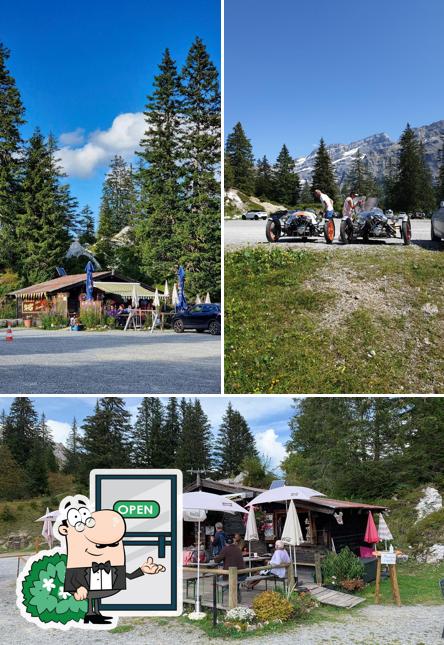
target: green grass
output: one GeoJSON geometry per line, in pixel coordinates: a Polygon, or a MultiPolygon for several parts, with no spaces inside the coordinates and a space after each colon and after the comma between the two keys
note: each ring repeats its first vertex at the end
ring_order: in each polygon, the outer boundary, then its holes
{"type": "Polygon", "coordinates": [[[110,633],[118,634],[122,633],[126,633],[132,631],[135,627],[134,625],[126,624],[122,624],[124,625],[119,625],[116,627],[110,630],[110,633]]]}
{"type": "Polygon", "coordinates": [[[365,251],[316,251],[267,247],[256,247],[225,253],[225,391],[231,393],[427,393],[444,391],[444,361],[442,355],[444,340],[444,253],[402,247],[370,248],[365,251]],[[355,296],[341,293],[341,272],[347,275],[355,296]],[[371,287],[385,307],[379,307],[372,298],[362,298],[371,282],[371,287]],[[420,308],[427,303],[438,306],[438,315],[426,316],[420,308]],[[354,299],[349,314],[343,304],[348,298],[354,299]],[[331,314],[333,322],[323,322],[324,317],[331,314]],[[331,289],[329,279],[338,276],[331,289]]]}
{"type": "MultiPolygon", "coordinates": [[[[443,600],[439,585],[439,580],[444,578],[444,562],[437,565],[420,564],[412,560],[405,563],[401,563],[397,565],[397,577],[400,590],[401,602],[404,605],[416,605],[420,604],[433,605],[437,605],[442,604],[443,600]]],[[[384,579],[381,584],[381,604],[393,604],[393,600],[391,590],[391,585],[389,579],[384,579]]],[[[365,598],[370,602],[374,602],[375,590],[375,583],[366,586],[359,595],[365,598]]]]}

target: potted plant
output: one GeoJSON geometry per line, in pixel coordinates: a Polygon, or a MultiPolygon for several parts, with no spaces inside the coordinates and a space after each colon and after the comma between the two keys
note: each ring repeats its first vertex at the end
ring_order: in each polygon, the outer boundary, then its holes
{"type": "Polygon", "coordinates": [[[27,328],[31,328],[32,326],[32,317],[28,317],[30,316],[24,318],[24,326],[27,328]]]}

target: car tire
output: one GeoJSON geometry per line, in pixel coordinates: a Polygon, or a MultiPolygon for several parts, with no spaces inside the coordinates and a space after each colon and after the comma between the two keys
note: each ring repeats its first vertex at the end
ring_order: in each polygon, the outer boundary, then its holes
{"type": "Polygon", "coordinates": [[[178,319],[179,320],[175,320],[173,324],[173,328],[176,333],[183,333],[184,331],[184,324],[182,320],[178,319]]]}
{"type": "Polygon", "coordinates": [[[411,241],[411,223],[409,219],[407,220],[402,222],[401,232],[404,245],[410,245],[411,241]]]}
{"type": "Polygon", "coordinates": [[[254,217],[254,220],[258,220],[259,218],[256,214],[254,217]]]}
{"type": "Polygon", "coordinates": [[[246,216],[244,215],[242,215],[241,219],[244,220],[246,220],[246,216]]]}
{"type": "Polygon", "coordinates": [[[208,326],[208,330],[211,335],[220,335],[221,333],[221,324],[218,320],[214,320],[210,322],[208,326]]]}
{"type": "Polygon", "coordinates": [[[352,227],[351,223],[347,220],[342,220],[340,226],[340,238],[342,242],[342,243],[347,244],[351,243],[352,239],[352,227]]]}
{"type": "Polygon", "coordinates": [[[335,235],[335,223],[333,218],[329,219],[327,219],[324,223],[324,237],[327,244],[331,244],[333,242],[335,235]]]}
{"type": "Polygon", "coordinates": [[[436,235],[435,230],[434,232],[433,222],[431,222],[431,240],[435,242],[440,242],[441,240],[441,238],[440,237],[436,235]]]}
{"type": "Polygon", "coordinates": [[[281,235],[281,228],[280,223],[278,223],[273,220],[268,220],[266,226],[266,237],[269,242],[273,243],[278,241],[281,235]]]}

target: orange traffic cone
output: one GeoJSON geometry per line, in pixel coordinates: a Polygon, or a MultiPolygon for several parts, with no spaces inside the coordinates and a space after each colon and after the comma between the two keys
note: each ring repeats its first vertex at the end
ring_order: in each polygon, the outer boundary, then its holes
{"type": "Polygon", "coordinates": [[[4,339],[8,342],[12,342],[13,340],[13,334],[12,329],[10,325],[8,325],[6,333],[6,338],[4,339]]]}

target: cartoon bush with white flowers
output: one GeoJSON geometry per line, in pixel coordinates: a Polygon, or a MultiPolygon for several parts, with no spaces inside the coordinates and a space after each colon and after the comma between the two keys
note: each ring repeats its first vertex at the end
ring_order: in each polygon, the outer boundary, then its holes
{"type": "Polygon", "coordinates": [[[27,613],[45,623],[56,622],[64,625],[71,621],[82,621],[87,609],[87,601],[76,601],[73,595],[64,591],[64,585],[66,566],[66,554],[56,553],[51,555],[43,555],[40,559],[34,560],[22,583],[23,604],[27,613]]]}

